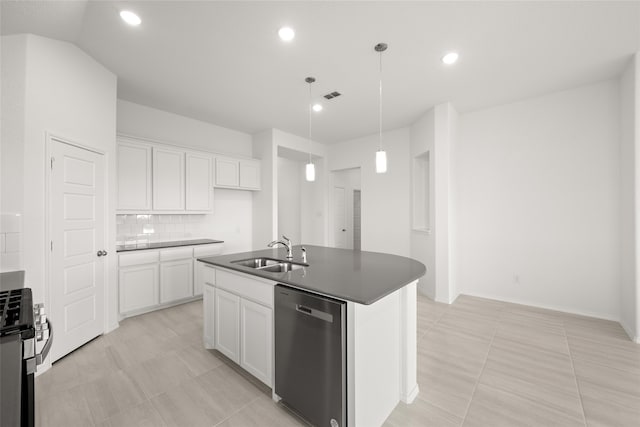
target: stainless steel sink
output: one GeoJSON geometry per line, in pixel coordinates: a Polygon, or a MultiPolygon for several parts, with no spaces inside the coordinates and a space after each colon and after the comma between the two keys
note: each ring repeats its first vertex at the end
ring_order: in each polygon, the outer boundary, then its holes
{"type": "Polygon", "coordinates": [[[265,267],[280,263],[282,261],[274,259],[266,258],[253,258],[255,259],[250,259],[231,261],[232,263],[240,265],[251,268],[256,268],[256,269],[265,267]]]}
{"type": "Polygon", "coordinates": [[[299,269],[307,265],[288,262],[280,262],[280,263],[273,265],[260,268],[261,271],[273,272],[278,273],[287,272],[299,269]]]}
{"type": "Polygon", "coordinates": [[[255,258],[253,259],[248,259],[231,261],[231,263],[263,271],[275,273],[281,273],[296,270],[309,265],[268,258],[255,258]]]}

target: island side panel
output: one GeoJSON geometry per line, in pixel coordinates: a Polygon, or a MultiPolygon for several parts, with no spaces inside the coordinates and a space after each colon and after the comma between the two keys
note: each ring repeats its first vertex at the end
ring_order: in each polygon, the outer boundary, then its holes
{"type": "Polygon", "coordinates": [[[398,332],[401,328],[400,316],[401,300],[401,289],[370,305],[363,305],[355,303],[348,303],[347,316],[348,410],[349,427],[366,427],[381,426],[400,400],[401,367],[401,338],[398,332]]]}
{"type": "Polygon", "coordinates": [[[417,280],[400,290],[400,338],[401,342],[400,346],[401,370],[400,399],[407,404],[411,404],[419,393],[419,387],[417,383],[417,280]]]}

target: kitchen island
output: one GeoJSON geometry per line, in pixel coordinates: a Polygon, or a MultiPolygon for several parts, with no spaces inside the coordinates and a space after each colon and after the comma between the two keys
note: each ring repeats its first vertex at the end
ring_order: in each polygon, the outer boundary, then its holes
{"type": "Polygon", "coordinates": [[[306,262],[302,262],[301,247],[296,245],[293,249],[294,258],[290,261],[298,264],[297,269],[283,272],[250,267],[244,261],[256,259],[269,259],[286,261],[287,252],[283,249],[270,249],[198,259],[204,283],[204,341],[206,347],[217,349],[270,387],[274,386],[273,325],[273,289],[276,284],[285,284],[294,288],[346,302],[347,426],[380,426],[399,402],[411,403],[419,393],[416,378],[416,282],[426,271],[424,265],[412,259],[388,254],[313,246],[307,246],[306,262]]]}

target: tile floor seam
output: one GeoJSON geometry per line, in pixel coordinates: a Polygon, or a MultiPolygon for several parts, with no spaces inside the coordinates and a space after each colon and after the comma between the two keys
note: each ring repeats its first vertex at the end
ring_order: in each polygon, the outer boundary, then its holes
{"type": "Polygon", "coordinates": [[[492,337],[485,355],[483,365],[479,375],[478,376],[468,404],[465,410],[464,416],[462,417],[462,421],[461,426],[464,426],[470,408],[472,403],[483,373],[486,367],[488,359],[488,356],[491,351],[495,337],[496,337],[498,330],[500,316],[499,315],[496,321],[496,325],[493,332],[492,337]]]}
{"type": "Polygon", "coordinates": [[[223,419],[217,423],[212,426],[213,427],[219,426],[235,415],[242,411],[243,409],[247,407],[251,404],[259,399],[260,399],[261,395],[256,396],[256,397],[237,409],[237,410],[233,412],[223,419]]]}
{"type": "Polygon", "coordinates": [[[569,355],[569,359],[571,366],[576,387],[576,391],[577,391],[583,418],[584,425],[587,426],[586,415],[585,408],[584,410],[584,405],[579,383],[577,379],[577,375],[575,369],[573,355],[569,341],[566,331],[564,323],[563,324],[563,329],[569,355]]]}

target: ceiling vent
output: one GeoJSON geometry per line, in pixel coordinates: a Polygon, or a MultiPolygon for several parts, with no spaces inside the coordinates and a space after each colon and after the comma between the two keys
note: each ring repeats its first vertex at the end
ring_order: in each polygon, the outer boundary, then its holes
{"type": "Polygon", "coordinates": [[[340,94],[342,93],[336,92],[338,91],[334,91],[332,92],[325,95],[324,94],[324,98],[325,98],[328,100],[335,98],[342,95],[340,94]]]}

